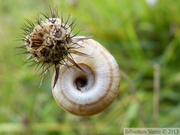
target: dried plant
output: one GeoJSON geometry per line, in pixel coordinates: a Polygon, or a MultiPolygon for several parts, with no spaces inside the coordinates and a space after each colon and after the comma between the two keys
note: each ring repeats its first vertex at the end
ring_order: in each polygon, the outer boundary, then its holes
{"type": "Polygon", "coordinates": [[[82,56],[88,57],[88,55],[82,52],[77,51],[78,48],[83,47],[77,43],[80,41],[85,40],[90,38],[92,37],[76,37],[78,33],[74,35],[72,33],[76,19],[72,19],[71,15],[69,15],[67,20],[65,21],[64,22],[63,16],[59,17],[57,10],[57,8],[54,8],[51,12],[51,16],[42,13],[42,14],[46,19],[46,21],[43,21],[41,17],[37,17],[37,23],[33,23],[33,22],[27,19],[26,18],[26,23],[24,23],[22,28],[24,32],[22,36],[22,40],[26,43],[24,45],[19,47],[20,48],[25,48],[27,51],[24,52],[24,54],[29,53],[30,55],[26,61],[24,62],[27,63],[32,62],[36,64],[37,64],[37,66],[36,70],[42,69],[42,75],[43,73],[42,79],[40,85],[41,86],[45,76],[49,71],[50,67],[54,67],[55,69],[55,77],[53,86],[55,86],[59,74],[59,70],[62,64],[68,66],[68,62],[72,63],[74,65],[81,70],[82,70],[80,66],[74,61],[72,56],[70,55],[72,54],[76,54],[82,56]]]}

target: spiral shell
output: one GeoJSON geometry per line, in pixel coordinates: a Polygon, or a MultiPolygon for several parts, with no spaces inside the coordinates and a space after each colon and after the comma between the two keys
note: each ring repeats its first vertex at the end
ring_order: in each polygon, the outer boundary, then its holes
{"type": "Polygon", "coordinates": [[[118,65],[116,61],[112,55],[101,45],[97,42],[91,39],[93,37],[84,37],[76,36],[77,34],[73,35],[72,32],[74,25],[75,20],[71,19],[70,15],[64,23],[63,18],[59,18],[56,7],[51,12],[51,17],[45,14],[43,14],[47,21],[43,21],[41,17],[37,18],[37,24],[29,20],[23,26],[23,31],[22,40],[26,43],[22,46],[17,48],[27,49],[23,54],[29,53],[30,55],[24,63],[30,63],[37,64],[36,70],[42,69],[42,77],[40,85],[41,86],[45,76],[52,66],[56,70],[52,80],[52,89],[54,97],[59,105],[66,110],[71,113],[77,115],[84,116],[96,114],[108,107],[112,102],[115,98],[118,93],[119,89],[120,81],[120,74],[118,65]]]}
{"type": "MultiPolygon", "coordinates": [[[[90,39],[85,40],[77,42],[82,46],[78,51],[82,52],[89,55],[91,57],[83,57],[78,55],[72,54],[73,59],[79,66],[83,70],[81,70],[71,63],[67,64],[70,66],[61,66],[57,82],[54,88],[52,87],[52,92],[55,99],[60,106],[67,111],[75,115],[83,116],[87,116],[97,114],[105,109],[111,104],[118,94],[120,82],[120,74],[118,65],[116,61],[112,55],[100,44],[94,40],[90,39]]],[[[75,37],[74,40],[78,39],[80,37],[75,37]]],[[[52,83],[55,80],[53,79],[52,83]]]]}

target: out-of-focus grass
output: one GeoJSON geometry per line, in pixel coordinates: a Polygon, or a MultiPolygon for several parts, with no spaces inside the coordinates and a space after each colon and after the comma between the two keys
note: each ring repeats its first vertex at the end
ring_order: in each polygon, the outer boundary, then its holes
{"type": "Polygon", "coordinates": [[[0,1],[0,87],[0,133],[7,134],[35,134],[39,135],[58,134],[72,135],[75,134],[123,134],[123,127],[180,127],[180,71],[179,73],[180,64],[179,60],[180,56],[180,28],[180,1],[164,0],[158,0],[155,6],[149,6],[145,0],[121,0],[117,1],[107,0],[95,0],[87,1],[79,0],[57,1],[59,0],[47,1],[42,0],[38,1],[7,0],[9,1],[0,1]],[[43,12],[49,13],[49,6],[58,6],[59,12],[66,16],[71,12],[75,18],[78,17],[75,32],[82,30],[80,35],[93,35],[93,38],[103,44],[115,57],[122,71],[122,76],[120,92],[117,98],[110,107],[103,112],[97,115],[89,117],[79,117],[71,115],[60,108],[55,102],[51,93],[51,76],[47,77],[41,88],[39,88],[39,83],[42,76],[36,75],[33,67],[24,66],[22,62],[26,59],[26,55],[17,55],[18,51],[14,48],[24,43],[20,41],[15,41],[21,32],[20,27],[26,17],[34,22],[39,12],[43,12]],[[160,81],[159,112],[157,110],[159,117],[155,120],[153,116],[154,109],[154,91],[153,84],[154,64],[159,65],[160,81]]]}

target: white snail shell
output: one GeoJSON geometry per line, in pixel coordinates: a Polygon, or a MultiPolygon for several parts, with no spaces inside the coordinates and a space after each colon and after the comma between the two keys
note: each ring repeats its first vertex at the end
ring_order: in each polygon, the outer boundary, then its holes
{"type": "Polygon", "coordinates": [[[104,47],[94,40],[89,39],[78,42],[82,46],[78,51],[88,54],[91,57],[85,57],[71,54],[74,60],[84,71],[84,72],[75,66],[74,65],[70,66],[61,66],[58,80],[54,88],[52,86],[52,92],[55,99],[60,106],[67,111],[75,115],[83,116],[87,116],[96,114],[102,111],[108,107],[116,97],[118,93],[119,89],[120,81],[120,73],[118,65],[114,58],[104,47]]]}

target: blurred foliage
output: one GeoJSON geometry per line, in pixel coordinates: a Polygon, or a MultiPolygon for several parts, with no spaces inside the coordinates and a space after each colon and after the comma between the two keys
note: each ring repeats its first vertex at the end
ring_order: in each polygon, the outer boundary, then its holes
{"type": "Polygon", "coordinates": [[[180,71],[179,73],[180,64],[179,60],[180,56],[180,0],[157,0],[155,4],[149,4],[144,0],[93,0],[89,1],[77,0],[54,0],[50,1],[46,0],[33,0],[29,1],[19,0],[1,0],[0,3],[0,68],[0,134],[7,135],[20,135],[24,134],[43,135],[77,135],[110,135],[123,134],[123,128],[128,127],[180,127],[180,71]],[[24,66],[22,62],[26,59],[26,55],[19,55],[15,48],[24,43],[16,40],[21,32],[21,24],[25,22],[25,18],[35,21],[35,17],[41,12],[50,14],[49,7],[57,6],[60,13],[67,17],[70,12],[77,20],[77,25],[74,32],[82,30],[79,35],[84,35],[86,36],[93,35],[93,38],[101,43],[111,52],[118,62],[122,75],[120,90],[119,95],[110,107],[103,112],[94,116],[86,117],[78,117],[70,114],[61,109],[56,103],[52,96],[50,84],[52,75],[46,78],[41,88],[39,88],[40,76],[36,74],[33,67],[24,66]],[[155,70],[154,65],[159,65],[160,83],[160,91],[159,96],[156,94],[153,82],[158,82],[154,76],[155,70]],[[154,101],[154,97],[159,98],[159,103],[154,101]]]}

